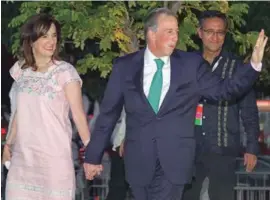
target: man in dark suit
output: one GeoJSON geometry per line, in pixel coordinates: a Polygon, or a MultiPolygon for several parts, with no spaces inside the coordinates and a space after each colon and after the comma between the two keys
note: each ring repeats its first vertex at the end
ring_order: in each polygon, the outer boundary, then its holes
{"type": "Polygon", "coordinates": [[[126,131],[124,157],[127,181],[130,185],[136,200],[177,200],[181,198],[183,187],[191,178],[195,153],[194,122],[195,110],[201,96],[214,100],[225,99],[230,99],[249,89],[258,76],[260,69],[265,45],[267,40],[262,31],[258,40],[256,50],[252,57],[253,67],[249,64],[240,68],[236,73],[235,78],[222,81],[219,77],[213,75],[201,57],[196,54],[175,50],[178,38],[178,24],[176,16],[169,10],[165,8],[160,8],[151,12],[145,21],[145,34],[147,41],[147,47],[137,52],[122,57],[115,60],[112,71],[101,106],[100,113],[90,142],[86,149],[85,170],[87,179],[93,179],[101,170],[101,160],[105,146],[109,140],[124,105],[126,113],[126,131]]]}

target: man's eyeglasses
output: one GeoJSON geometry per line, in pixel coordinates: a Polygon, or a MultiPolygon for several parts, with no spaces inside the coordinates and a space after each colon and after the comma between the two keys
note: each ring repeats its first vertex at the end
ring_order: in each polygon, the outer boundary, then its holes
{"type": "Polygon", "coordinates": [[[216,35],[219,37],[224,37],[226,35],[226,31],[215,31],[211,29],[205,29],[201,28],[206,34],[206,35],[210,37],[216,35]]]}

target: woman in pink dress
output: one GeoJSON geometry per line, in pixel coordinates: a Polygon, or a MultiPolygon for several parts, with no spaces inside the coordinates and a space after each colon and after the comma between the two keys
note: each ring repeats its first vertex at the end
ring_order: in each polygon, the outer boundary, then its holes
{"type": "Polygon", "coordinates": [[[16,107],[10,130],[4,150],[3,155],[3,162],[10,160],[10,166],[7,179],[6,194],[6,200],[69,200],[74,199],[75,185],[74,169],[72,160],[71,141],[72,131],[70,121],[68,115],[70,108],[81,139],[86,146],[89,141],[90,135],[85,114],[83,108],[82,101],[81,86],[82,82],[75,68],[70,64],[59,59],[57,55],[59,47],[60,33],[60,25],[54,18],[46,14],[38,14],[30,18],[24,25],[21,30],[21,42],[23,59],[15,63],[9,72],[17,84],[18,89],[16,107]]]}

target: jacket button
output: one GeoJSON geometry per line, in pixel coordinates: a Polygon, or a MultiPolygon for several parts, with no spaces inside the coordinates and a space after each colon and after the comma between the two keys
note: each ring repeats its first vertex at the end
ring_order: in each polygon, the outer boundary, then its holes
{"type": "Polygon", "coordinates": [[[203,132],[202,135],[205,135],[205,132],[203,132]]]}
{"type": "Polygon", "coordinates": [[[207,117],[203,116],[203,120],[204,119],[207,117]]]}

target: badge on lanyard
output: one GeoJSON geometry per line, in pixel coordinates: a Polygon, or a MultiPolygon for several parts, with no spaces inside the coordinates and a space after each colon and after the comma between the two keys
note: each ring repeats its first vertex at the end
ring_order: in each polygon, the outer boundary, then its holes
{"type": "Polygon", "coordinates": [[[195,125],[202,126],[202,122],[203,110],[203,104],[198,104],[197,106],[195,120],[195,125]]]}

